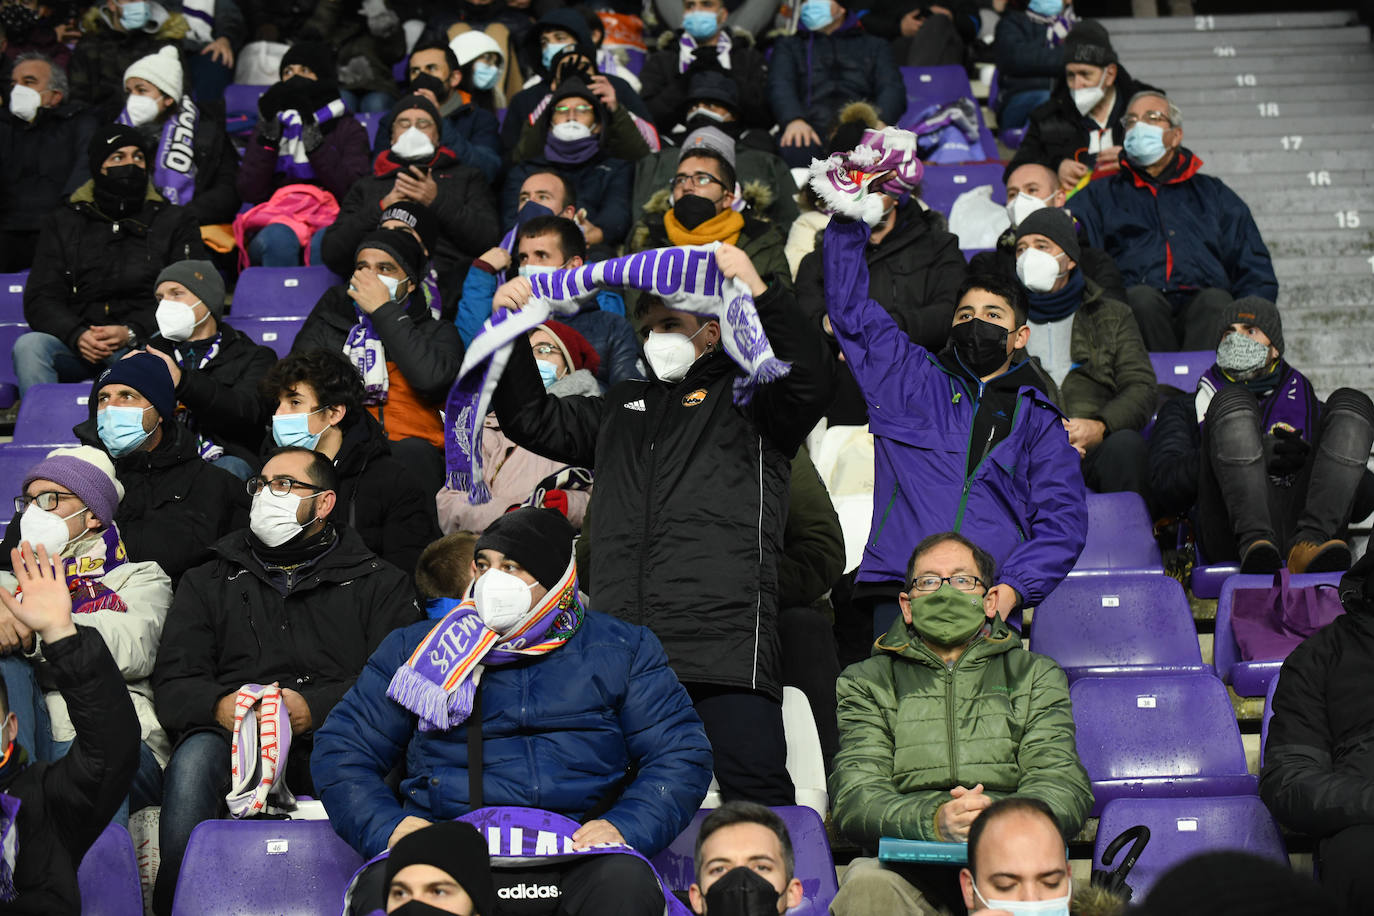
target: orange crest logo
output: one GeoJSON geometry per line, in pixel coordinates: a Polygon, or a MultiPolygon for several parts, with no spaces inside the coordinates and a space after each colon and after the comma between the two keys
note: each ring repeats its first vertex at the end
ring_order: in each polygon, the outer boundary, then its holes
{"type": "Polygon", "coordinates": [[[683,397],[682,404],[685,407],[696,407],[703,403],[707,396],[707,390],[703,388],[692,391],[683,397]]]}

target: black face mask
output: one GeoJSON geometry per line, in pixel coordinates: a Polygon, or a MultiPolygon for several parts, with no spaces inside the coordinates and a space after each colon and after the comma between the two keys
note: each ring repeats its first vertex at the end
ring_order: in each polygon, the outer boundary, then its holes
{"type": "Polygon", "coordinates": [[[449,916],[448,912],[421,901],[413,899],[391,911],[390,916],[449,916]]]}
{"type": "Polygon", "coordinates": [[[449,88],[443,81],[429,73],[421,72],[410,80],[409,87],[412,93],[422,89],[429,90],[442,106],[449,96],[449,88]]]}
{"type": "Polygon", "coordinates": [[[17,42],[23,42],[39,21],[37,11],[16,2],[0,6],[0,24],[11,40],[17,42]]]}
{"type": "Polygon", "coordinates": [[[993,372],[1005,363],[1008,357],[1006,346],[1009,331],[1002,327],[978,318],[953,325],[948,339],[954,352],[966,368],[981,378],[993,372]]]}
{"type": "Polygon", "coordinates": [[[731,870],[715,882],[705,894],[707,916],[777,916],[780,895],[767,880],[757,872],[745,865],[731,870]]]}
{"type": "Polygon", "coordinates": [[[716,207],[714,203],[702,197],[691,194],[686,194],[674,203],[673,212],[677,220],[685,229],[693,230],[705,222],[713,218],[717,215],[716,207]]]}
{"type": "Polygon", "coordinates": [[[145,194],[147,185],[147,173],[144,167],[134,164],[109,167],[103,172],[98,171],[93,175],[95,190],[100,197],[122,203],[132,203],[142,199],[145,194]]]}

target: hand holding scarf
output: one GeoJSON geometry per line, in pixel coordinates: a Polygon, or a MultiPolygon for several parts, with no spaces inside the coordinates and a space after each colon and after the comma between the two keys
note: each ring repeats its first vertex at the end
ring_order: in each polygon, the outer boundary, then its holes
{"type": "Polygon", "coordinates": [[[883,192],[896,197],[915,190],[923,177],[924,167],[918,156],[916,134],[898,128],[888,127],[881,130],[866,130],[861,143],[850,153],[835,153],[825,160],[813,160],[810,169],[810,185],[831,212],[854,219],[860,219],[872,226],[880,222],[886,212],[882,200],[883,192]]]}

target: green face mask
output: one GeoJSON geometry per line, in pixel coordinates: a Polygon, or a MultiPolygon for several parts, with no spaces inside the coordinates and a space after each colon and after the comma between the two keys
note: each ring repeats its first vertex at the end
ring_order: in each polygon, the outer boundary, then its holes
{"type": "Polygon", "coordinates": [[[914,599],[910,603],[914,629],[924,638],[941,646],[957,646],[967,641],[983,626],[987,618],[984,608],[982,595],[961,591],[946,582],[936,591],[914,599]]]}

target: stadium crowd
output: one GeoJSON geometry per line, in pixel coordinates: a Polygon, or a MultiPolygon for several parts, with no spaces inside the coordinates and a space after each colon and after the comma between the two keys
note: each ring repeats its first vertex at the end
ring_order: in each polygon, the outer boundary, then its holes
{"type": "MultiPolygon", "coordinates": [[[[1064,670],[1024,644],[1021,621],[1062,583],[1085,547],[1088,493],[1136,493],[1171,536],[1183,525],[1202,556],[1253,573],[1345,573],[1345,615],[1297,649],[1285,667],[1259,792],[1280,823],[1319,842],[1321,886],[1222,857],[1206,875],[1245,874],[1291,912],[1363,912],[1374,897],[1370,690],[1374,580],[1353,554],[1348,525],[1374,512],[1374,402],[1346,387],[1324,398],[1286,357],[1278,279],[1250,208],[1185,145],[1185,111],[1125,69],[1106,29],[1062,0],[926,3],[921,0],[661,0],[564,6],[557,0],[102,0],[0,0],[0,272],[24,272],[24,332],[11,353],[21,399],[37,384],[89,383],[89,416],[23,474],[0,552],[0,912],[79,914],[77,867],[106,824],[159,808],[153,913],[171,914],[192,829],[206,820],[284,815],[302,794],[320,799],[336,833],[368,863],[351,884],[348,913],[780,914],[804,898],[787,827],[771,808],[795,804],[782,693],[798,688],[817,726],[835,837],[857,848],[829,911],[833,915],[1121,911],[1072,882],[1065,850],[1094,807],[1064,670]],[[967,259],[944,216],[921,199],[930,133],[913,133],[900,66],[997,64],[999,129],[1025,133],[1003,176],[1008,204],[997,246],[967,259]],[[243,269],[324,265],[335,274],[282,358],[234,324],[255,303],[232,288],[243,269]],[[873,442],[871,519],[857,566],[807,440],[826,425],[866,426],[873,442]],[[557,848],[497,855],[491,830],[455,821],[481,809],[541,809],[557,848]],[[678,901],[649,862],[691,824],[709,788],[725,803],[698,824],[691,889],[678,901]],[[881,837],[969,844],[965,869],[906,867],[875,857],[881,837]],[[1214,351],[1196,388],[1179,392],[1155,379],[1151,351],[1214,351]],[[547,908],[513,907],[509,888],[550,885],[547,908]],[[230,84],[258,85],[253,112],[227,104],[230,84]]],[[[1188,913],[1186,874],[1158,885],[1147,912],[1188,913]]]]}

